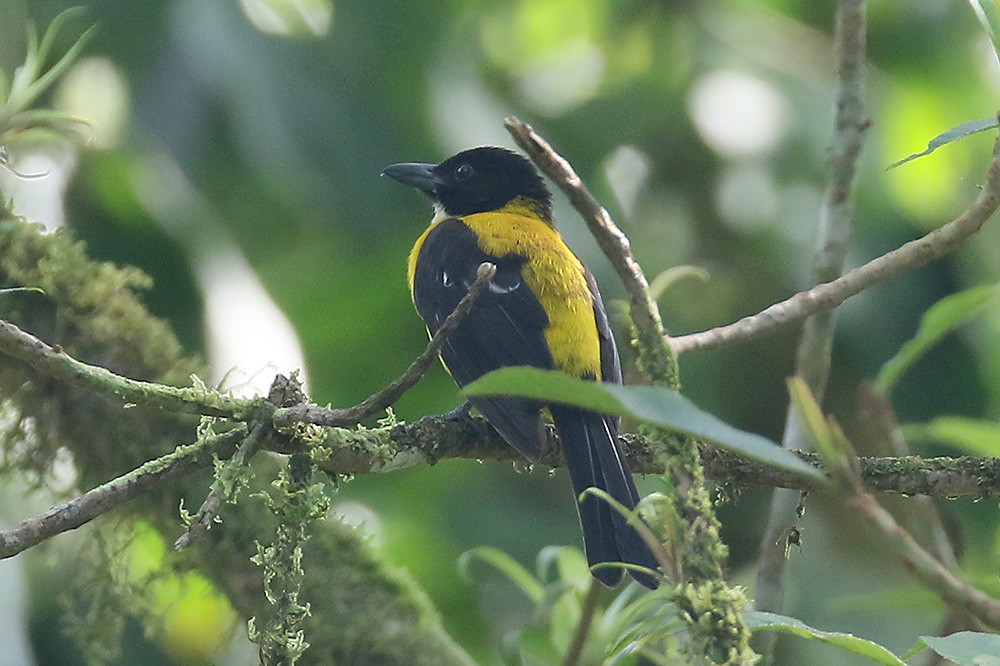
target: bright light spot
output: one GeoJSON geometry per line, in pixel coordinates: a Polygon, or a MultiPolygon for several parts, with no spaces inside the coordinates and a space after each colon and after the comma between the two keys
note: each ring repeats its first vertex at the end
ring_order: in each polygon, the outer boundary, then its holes
{"type": "Polygon", "coordinates": [[[510,135],[503,129],[500,121],[515,111],[504,106],[483,83],[473,55],[467,50],[467,44],[446,44],[430,74],[429,115],[435,125],[439,145],[443,148],[444,154],[453,154],[474,145],[509,145],[510,135]]]}
{"type": "Polygon", "coordinates": [[[715,193],[716,204],[722,218],[735,228],[750,230],[769,226],[774,222],[779,203],[779,199],[773,177],[769,170],[759,163],[749,163],[725,169],[722,174],[715,193]]]}
{"type": "MultiPolygon", "coordinates": [[[[0,596],[4,601],[4,622],[0,622],[0,638],[4,646],[4,663],[10,666],[29,666],[37,663],[33,655],[28,633],[28,593],[26,580],[29,580],[25,557],[7,559],[0,564],[0,596]]],[[[0,522],[0,527],[7,527],[6,522],[0,522]]],[[[14,500],[14,497],[4,497],[3,500],[14,500]]],[[[12,501],[8,506],[16,505],[12,501]]]]}
{"type": "Polygon", "coordinates": [[[210,384],[222,383],[222,388],[240,396],[265,395],[275,375],[299,369],[299,378],[308,391],[304,355],[292,325],[273,301],[240,250],[207,202],[168,155],[157,155],[137,163],[131,177],[138,197],[163,228],[182,244],[189,257],[204,300],[207,344],[211,369],[210,384]]]}
{"type": "Polygon", "coordinates": [[[44,224],[50,231],[61,226],[65,223],[63,195],[76,167],[77,157],[71,146],[62,142],[51,142],[38,149],[11,155],[10,168],[0,166],[0,188],[5,196],[13,201],[14,212],[30,221],[44,224]]]}
{"type": "Polygon", "coordinates": [[[590,43],[581,40],[569,44],[534,61],[524,69],[516,79],[516,87],[524,102],[544,115],[557,116],[567,112],[592,98],[602,81],[605,67],[604,57],[599,48],[590,43]]]}
{"type": "Polygon", "coordinates": [[[247,19],[261,32],[282,36],[323,36],[329,32],[333,18],[333,0],[240,0],[240,5],[247,19]]]}
{"type": "Polygon", "coordinates": [[[350,526],[361,530],[372,539],[373,545],[380,546],[383,532],[383,524],[377,513],[367,506],[357,502],[340,502],[333,505],[331,509],[330,516],[350,526]]]}
{"type": "Polygon", "coordinates": [[[1000,92],[1000,59],[993,43],[987,35],[983,32],[976,41],[975,49],[982,78],[985,80],[995,94],[1000,92]]]}
{"type": "Polygon", "coordinates": [[[112,62],[102,57],[92,57],[81,60],[69,71],[56,92],[55,107],[87,123],[92,146],[102,148],[112,147],[118,143],[130,113],[129,91],[124,76],[112,62]]]}
{"type": "Polygon", "coordinates": [[[733,70],[721,70],[704,75],[692,86],[688,99],[688,111],[702,139],[716,152],[730,156],[757,156],[768,153],[775,148],[786,132],[790,116],[787,103],[778,90],[767,82],[745,73],[733,70]]]}
{"type": "Polygon", "coordinates": [[[299,379],[305,383],[305,363],[297,336],[291,324],[273,301],[249,264],[235,246],[226,245],[205,256],[194,258],[194,269],[204,296],[205,314],[212,382],[223,382],[223,388],[238,396],[265,395],[276,373],[300,369],[299,379]]]}
{"type": "Polygon", "coordinates": [[[616,197],[626,216],[632,217],[638,197],[644,186],[648,177],[650,170],[649,158],[633,146],[622,145],[618,147],[606,161],[604,165],[605,174],[616,197]]]}
{"type": "Polygon", "coordinates": [[[73,454],[68,448],[63,446],[58,448],[48,471],[46,484],[50,491],[57,493],[66,493],[75,488],[78,476],[73,454]]]}

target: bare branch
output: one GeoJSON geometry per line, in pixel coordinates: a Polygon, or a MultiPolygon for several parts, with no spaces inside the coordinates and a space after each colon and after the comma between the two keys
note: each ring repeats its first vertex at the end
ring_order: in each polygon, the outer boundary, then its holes
{"type": "Polygon", "coordinates": [[[297,422],[311,423],[328,426],[338,426],[355,425],[365,418],[385,409],[391,405],[420,380],[437,357],[445,341],[471,309],[476,299],[496,273],[496,265],[485,262],[478,267],[476,279],[455,308],[445,320],[430,341],[422,354],[414,360],[402,376],[385,388],[353,407],[337,409],[305,404],[276,410],[273,416],[273,422],[276,428],[283,428],[297,422]]]}
{"type": "Polygon", "coordinates": [[[612,264],[630,298],[632,320],[636,328],[643,369],[654,382],[664,382],[675,388],[680,386],[672,351],[663,344],[665,333],[658,306],[648,293],[649,284],[640,266],[632,253],[629,239],[614,222],[608,211],[595,200],[569,162],[555,151],[531,126],[513,117],[505,118],[505,126],[517,143],[549,178],[558,185],[584,220],[604,253],[612,264]]]}
{"type": "Polygon", "coordinates": [[[967,210],[954,220],[916,240],[912,241],[849,272],[839,279],[824,283],[772,305],[760,312],[741,319],[734,323],[698,333],[670,338],[676,354],[705,350],[753,339],[770,332],[782,325],[794,322],[813,314],[833,309],[849,298],[880,282],[925,265],[956,249],[981,229],[1000,205],[1000,138],[994,145],[992,157],[983,189],[967,210]]]}
{"type": "Polygon", "coordinates": [[[977,619],[993,629],[1000,629],[1000,600],[993,598],[955,574],[920,546],[906,530],[868,493],[862,492],[850,497],[849,502],[858,509],[868,522],[880,531],[886,544],[904,561],[906,569],[922,583],[951,605],[965,610],[977,619]]]}
{"type": "Polygon", "coordinates": [[[137,497],[174,481],[181,476],[210,466],[214,455],[228,456],[246,434],[246,427],[240,426],[224,434],[212,436],[189,445],[180,446],[171,453],[151,461],[130,472],[69,501],[51,508],[42,514],[24,521],[12,529],[0,532],[0,559],[9,558],[53,536],[79,527],[99,516],[137,497]]]}
{"type": "MultiPolygon", "coordinates": [[[[824,202],[819,212],[817,245],[814,258],[814,275],[816,283],[837,280],[842,274],[848,250],[854,208],[852,199],[858,160],[870,122],[867,117],[864,101],[867,27],[865,0],[841,0],[838,5],[835,29],[835,52],[838,65],[838,86],[835,105],[834,133],[830,154],[830,173],[824,202]]],[[[783,572],[788,558],[780,536],[796,523],[801,493],[780,489],[773,492],[768,521],[761,541],[756,603],[759,610],[781,612],[784,590],[783,572]]],[[[796,351],[795,375],[802,378],[818,401],[822,401],[829,375],[835,325],[835,309],[810,315],[806,320],[796,351]]],[[[809,449],[809,442],[793,403],[788,403],[782,445],[786,449],[809,449]]],[[[765,653],[772,653],[778,633],[768,632],[759,637],[758,648],[765,653]]]]}

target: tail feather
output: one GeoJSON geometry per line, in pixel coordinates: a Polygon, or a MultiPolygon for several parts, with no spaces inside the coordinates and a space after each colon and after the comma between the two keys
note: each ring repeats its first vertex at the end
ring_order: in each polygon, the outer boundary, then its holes
{"type": "MultiPolygon", "coordinates": [[[[589,487],[599,488],[628,509],[634,509],[639,499],[635,485],[625,463],[617,442],[617,422],[611,417],[572,407],[552,405],[550,410],[561,439],[569,473],[577,497],[589,487]]],[[[622,562],[639,565],[655,570],[658,565],[649,548],[638,533],[619,512],[613,509],[602,499],[589,495],[577,503],[588,561],[591,566],[605,562],[622,562]]],[[[606,585],[613,586],[620,582],[624,571],[620,568],[603,567],[594,570],[594,575],[606,585]]],[[[633,578],[646,587],[655,588],[658,581],[651,575],[629,571],[633,578]]]]}

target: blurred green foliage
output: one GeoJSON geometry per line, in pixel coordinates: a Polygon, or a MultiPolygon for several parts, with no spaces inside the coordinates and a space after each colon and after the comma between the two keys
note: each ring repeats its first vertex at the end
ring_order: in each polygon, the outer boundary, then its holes
{"type": "MultiPolygon", "coordinates": [[[[298,334],[314,400],[341,406],[357,402],[399,375],[424,344],[424,332],[406,293],[402,269],[410,245],[431,215],[426,201],[377,177],[393,161],[436,161],[461,148],[487,143],[511,144],[500,122],[512,113],[534,124],[573,164],[625,229],[648,276],[682,263],[707,268],[709,280],[679,282],[661,297],[665,323],[678,334],[727,323],[807,286],[831,129],[834,70],[831,54],[833,2],[597,0],[424,0],[90,1],[75,32],[100,24],[82,59],[52,100],[92,123],[93,145],[58,164],[72,175],[65,197],[65,222],[97,258],[141,267],[156,283],[144,298],[153,312],[170,320],[188,350],[208,353],[216,330],[205,323],[207,276],[214,259],[238,251],[298,334]]],[[[869,107],[873,125],[860,167],[852,264],[870,259],[956,216],[975,195],[989,160],[991,132],[984,132],[887,173],[884,166],[917,151],[946,128],[994,113],[1000,76],[989,40],[966,2],[893,3],[870,6],[869,107]]],[[[547,544],[579,545],[576,518],[564,476],[459,461],[343,483],[333,502],[347,516],[363,516],[375,542],[428,591],[453,635],[482,663],[498,663],[497,637],[526,625],[533,608],[505,578],[475,569],[472,583],[456,576],[459,553],[488,544],[529,563],[547,544]]],[[[806,514],[802,550],[790,562],[786,613],[817,627],[855,633],[899,652],[936,627],[942,608],[836,510],[818,499],[806,514]]],[[[850,300],[840,311],[828,407],[851,434],[858,381],[872,377],[916,331],[923,311],[948,293],[1000,279],[1000,228],[992,223],[960,253],[850,300]]],[[[1000,413],[1000,310],[993,309],[919,358],[894,389],[894,406],[903,421],[924,422],[948,415],[995,421],[1000,413]]],[[[789,330],[760,341],[681,359],[686,395],[732,424],[779,439],[796,331],[789,330]]],[[[721,508],[734,576],[748,584],[766,512],[761,491],[751,490],[721,508]]],[[[954,502],[944,508],[953,528],[965,535],[963,561],[973,576],[997,570],[995,505],[954,502]]],[[[42,27],[70,4],[59,0],[4,0],[0,5],[0,65],[7,74],[23,59],[25,17],[42,27]]],[[[460,401],[451,380],[437,368],[394,408],[405,421],[452,408],[460,401]]],[[[557,197],[556,215],[563,233],[601,282],[607,301],[622,297],[611,271],[566,203],[557,197]]],[[[49,580],[32,584],[32,625],[40,663],[74,663],[51,647],[55,630],[49,580]]],[[[851,657],[789,642],[780,649],[778,663],[854,664],[851,657]]],[[[66,157],[66,148],[30,144],[11,147],[12,160],[34,151],[66,157]]],[[[4,172],[0,190],[24,206],[23,184],[4,172]]],[[[954,451],[938,440],[919,444],[921,454],[954,451]]]]}

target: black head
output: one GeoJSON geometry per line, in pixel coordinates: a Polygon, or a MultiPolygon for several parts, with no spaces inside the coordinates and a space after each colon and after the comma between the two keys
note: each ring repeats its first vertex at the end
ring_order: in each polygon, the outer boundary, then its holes
{"type": "Polygon", "coordinates": [[[461,216],[497,210],[517,200],[529,207],[542,219],[551,220],[551,196],[543,181],[529,161],[515,152],[499,147],[480,147],[461,152],[437,165],[414,163],[393,164],[382,172],[404,184],[418,188],[426,194],[450,216],[461,216]]]}

